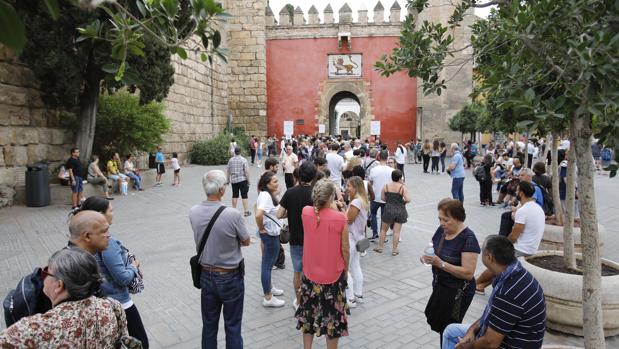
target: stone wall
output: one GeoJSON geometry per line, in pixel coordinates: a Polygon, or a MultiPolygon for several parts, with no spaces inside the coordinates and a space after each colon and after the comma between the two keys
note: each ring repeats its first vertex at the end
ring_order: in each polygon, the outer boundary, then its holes
{"type": "Polygon", "coordinates": [[[265,0],[231,0],[226,2],[226,11],[232,15],[228,22],[228,43],[230,50],[228,69],[228,104],[234,126],[244,128],[249,134],[266,135],[266,104],[267,100],[266,85],[266,67],[265,0]]]}
{"type": "Polygon", "coordinates": [[[0,45],[0,207],[13,204],[16,186],[24,186],[26,166],[39,161],[45,160],[50,162],[50,170],[56,169],[69,155],[70,149],[73,145],[73,131],[66,125],[75,122],[75,116],[68,113],[46,108],[41,99],[38,84],[31,70],[19,63],[14,55],[7,49],[0,45]]]}
{"type": "MultiPolygon", "coordinates": [[[[445,79],[447,88],[440,96],[436,95],[423,96],[422,82],[418,81],[418,107],[422,107],[422,112],[418,116],[418,138],[425,139],[441,138],[448,142],[459,142],[462,134],[449,130],[448,122],[469,100],[473,85],[472,81],[473,63],[472,59],[473,49],[467,48],[446,59],[446,67],[439,79],[445,79]]],[[[418,24],[425,20],[432,21],[439,21],[445,25],[454,9],[454,0],[434,0],[433,5],[426,9],[420,14],[418,24]]],[[[454,50],[463,48],[470,43],[471,30],[469,27],[475,19],[472,9],[466,13],[464,22],[451,33],[455,36],[454,50]]]]}
{"type": "Polygon", "coordinates": [[[174,84],[165,100],[166,116],[171,122],[171,129],[165,137],[164,152],[169,155],[173,152],[177,152],[181,163],[187,162],[190,150],[195,142],[211,138],[219,133],[225,128],[227,120],[227,105],[226,101],[228,85],[226,73],[228,68],[219,58],[213,57],[213,66],[207,62],[202,62],[198,54],[188,51],[188,58],[184,61],[177,56],[173,56],[173,65],[175,69],[174,84]]]}

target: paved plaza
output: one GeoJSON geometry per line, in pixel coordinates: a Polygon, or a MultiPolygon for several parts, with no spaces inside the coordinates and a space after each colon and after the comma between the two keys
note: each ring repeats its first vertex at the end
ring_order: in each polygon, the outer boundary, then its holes
{"type": "MultiPolygon", "coordinates": [[[[182,170],[182,187],[171,187],[171,172],[164,175],[165,185],[114,199],[114,222],[110,231],[141,260],[145,275],[145,291],[133,298],[141,314],[153,348],[199,348],[201,333],[200,294],[192,285],[188,260],[196,252],[187,215],[191,206],[205,199],[200,178],[207,170],[220,167],[185,166],[182,170]]],[[[423,311],[431,291],[431,270],[420,263],[418,257],[438,226],[436,203],[451,193],[449,176],[422,174],[421,165],[407,165],[405,171],[413,202],[408,205],[409,219],[403,230],[399,256],[392,257],[390,253],[377,254],[370,251],[362,260],[365,303],[353,310],[349,320],[350,336],[340,340],[340,348],[437,348],[439,339],[426,323],[423,311]]],[[[13,207],[0,209],[0,293],[2,297],[35,267],[45,265],[50,254],[66,245],[68,205],[39,208],[13,207]]],[[[263,309],[260,282],[260,249],[258,240],[252,237],[252,245],[243,249],[246,265],[243,335],[246,348],[302,348],[302,338],[293,315],[292,267],[286,246],[286,269],[273,271],[273,284],[285,291],[286,307],[263,309]]],[[[607,228],[604,256],[619,261],[619,242],[614,238],[619,232],[619,181],[596,175],[596,194],[599,221],[607,228]]],[[[479,207],[479,186],[467,169],[465,192],[466,223],[476,234],[481,244],[485,236],[498,232],[501,209],[497,207],[479,207]]],[[[480,316],[489,296],[476,295],[464,321],[470,323],[480,316]]],[[[583,345],[581,338],[547,332],[545,344],[583,345]]],[[[254,167],[251,174],[250,204],[253,208],[257,194],[255,185],[262,170],[254,167]]],[[[608,348],[619,348],[619,336],[606,339],[608,348]]],[[[246,222],[253,236],[256,230],[253,214],[246,222]]],[[[220,348],[225,347],[222,319],[220,326],[220,348]]],[[[325,347],[323,337],[314,341],[317,348],[325,347]]],[[[231,194],[228,190],[225,202],[229,206],[231,194]]],[[[478,270],[483,267],[479,259],[478,270]]]]}

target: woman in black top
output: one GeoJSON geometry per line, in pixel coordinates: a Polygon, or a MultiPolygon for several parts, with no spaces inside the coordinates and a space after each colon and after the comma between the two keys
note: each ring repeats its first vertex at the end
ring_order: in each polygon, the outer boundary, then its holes
{"type": "Polygon", "coordinates": [[[464,223],[466,216],[464,208],[459,200],[451,199],[442,199],[438,205],[438,209],[440,224],[432,239],[435,255],[424,255],[420,258],[423,263],[432,265],[433,281],[433,291],[425,310],[427,321],[432,330],[441,334],[441,347],[442,345],[442,333],[446,326],[452,323],[461,323],[472,301],[475,291],[475,283],[474,274],[480,247],[473,231],[468,228],[464,223]]]}

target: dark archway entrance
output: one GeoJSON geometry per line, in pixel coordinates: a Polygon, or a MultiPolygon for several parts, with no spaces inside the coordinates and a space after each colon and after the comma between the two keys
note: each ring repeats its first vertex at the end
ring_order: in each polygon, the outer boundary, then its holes
{"type": "Polygon", "coordinates": [[[345,134],[356,137],[360,137],[361,129],[361,121],[359,117],[361,115],[361,105],[358,97],[354,93],[347,91],[342,91],[335,94],[331,99],[329,103],[328,133],[332,135],[345,134]],[[340,126],[345,122],[346,126],[343,130],[340,126]]]}

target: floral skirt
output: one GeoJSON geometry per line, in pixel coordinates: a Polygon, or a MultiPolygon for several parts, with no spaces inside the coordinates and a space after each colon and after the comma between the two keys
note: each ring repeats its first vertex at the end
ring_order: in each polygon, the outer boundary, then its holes
{"type": "Polygon", "coordinates": [[[339,279],[334,283],[325,285],[316,283],[303,276],[300,291],[300,304],[295,315],[297,319],[297,329],[301,329],[305,333],[314,334],[318,337],[324,334],[331,338],[338,338],[344,336],[348,336],[348,327],[347,320],[348,306],[346,302],[345,290],[347,286],[347,280],[343,272],[339,279]]]}

